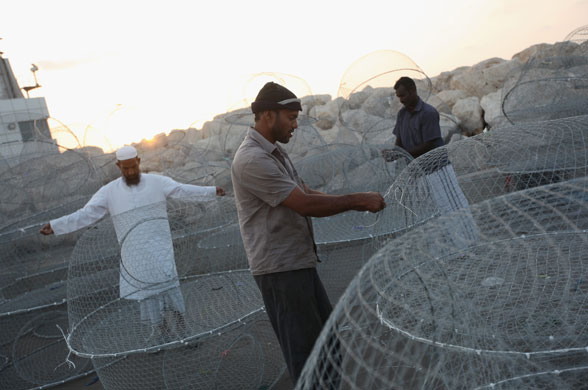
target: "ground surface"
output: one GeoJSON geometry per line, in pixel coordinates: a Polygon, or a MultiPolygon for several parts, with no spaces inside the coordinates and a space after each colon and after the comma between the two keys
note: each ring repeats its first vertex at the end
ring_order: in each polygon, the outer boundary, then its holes
{"type": "MultiPolygon", "coordinates": [[[[52,388],[52,389],[67,390],[104,390],[104,388],[99,381],[92,384],[89,383],[93,382],[96,375],[95,373],[92,373],[87,376],[52,388]]],[[[293,385],[290,380],[289,376],[286,372],[280,379],[276,385],[272,390],[289,390],[293,389],[293,385]]]]}

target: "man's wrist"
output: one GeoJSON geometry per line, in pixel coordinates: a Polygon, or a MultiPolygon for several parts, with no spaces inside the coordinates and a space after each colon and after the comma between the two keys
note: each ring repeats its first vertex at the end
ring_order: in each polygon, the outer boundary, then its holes
{"type": "Polygon", "coordinates": [[[348,199],[347,200],[348,205],[347,209],[357,211],[362,209],[363,204],[363,200],[360,194],[361,193],[352,193],[344,196],[348,199]]]}

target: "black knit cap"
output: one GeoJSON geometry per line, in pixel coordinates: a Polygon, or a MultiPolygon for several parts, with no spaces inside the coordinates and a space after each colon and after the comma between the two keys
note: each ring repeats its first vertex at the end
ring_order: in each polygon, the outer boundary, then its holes
{"type": "Polygon", "coordinates": [[[274,82],[268,82],[260,90],[255,100],[251,105],[252,112],[254,113],[277,109],[285,109],[302,111],[301,102],[296,96],[296,95],[286,88],[274,82]]]}

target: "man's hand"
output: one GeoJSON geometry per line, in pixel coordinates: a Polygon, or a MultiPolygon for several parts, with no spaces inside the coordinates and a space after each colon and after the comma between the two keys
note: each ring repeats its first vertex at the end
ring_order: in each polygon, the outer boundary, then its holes
{"type": "Polygon", "coordinates": [[[225,196],[226,194],[224,189],[220,187],[216,187],[216,195],[219,196],[225,196]]]}
{"type": "Polygon", "coordinates": [[[41,228],[40,233],[44,235],[49,235],[54,234],[54,232],[50,224],[51,223],[47,223],[41,228]]]}
{"type": "Polygon", "coordinates": [[[368,211],[374,213],[382,210],[387,206],[382,195],[376,192],[365,192],[363,193],[357,193],[352,195],[356,196],[358,201],[356,211],[368,211]]]}
{"type": "Polygon", "coordinates": [[[300,187],[296,186],[285,200],[280,205],[287,207],[294,211],[302,216],[319,217],[326,217],[351,210],[376,212],[382,210],[386,205],[382,196],[376,192],[361,192],[344,195],[331,195],[319,193],[306,194],[300,187]]]}

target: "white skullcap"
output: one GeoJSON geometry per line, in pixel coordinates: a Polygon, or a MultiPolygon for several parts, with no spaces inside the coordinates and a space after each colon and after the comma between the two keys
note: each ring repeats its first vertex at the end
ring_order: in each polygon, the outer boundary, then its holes
{"type": "Polygon", "coordinates": [[[136,157],[137,157],[137,150],[132,146],[124,146],[122,147],[116,151],[116,156],[117,160],[122,161],[132,159],[136,157]]]}

